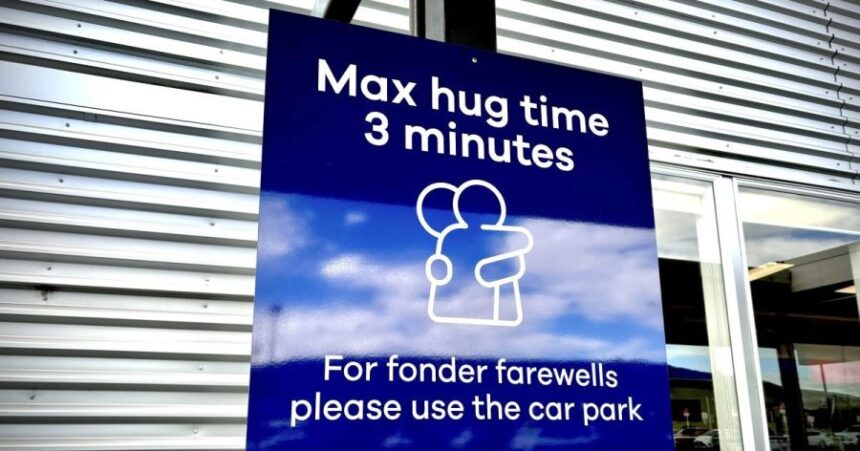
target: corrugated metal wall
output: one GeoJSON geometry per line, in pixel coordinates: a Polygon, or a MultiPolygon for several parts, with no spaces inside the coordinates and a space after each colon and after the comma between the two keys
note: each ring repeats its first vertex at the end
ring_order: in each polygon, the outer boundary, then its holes
{"type": "MultiPolygon", "coordinates": [[[[0,290],[0,449],[243,449],[244,441],[255,251],[266,36],[268,6],[308,13],[313,0],[240,4],[213,0],[106,1],[96,0],[37,0],[0,3],[0,290]]],[[[367,3],[356,18],[406,33],[408,26],[407,1],[367,3]]]]}
{"type": "Polygon", "coordinates": [[[854,0],[817,1],[813,0],[648,0],[624,1],[580,0],[497,0],[500,51],[588,68],[644,80],[651,160],[748,175],[777,178],[854,191],[860,190],[860,134],[860,4],[854,0]]]}
{"type": "MultiPolygon", "coordinates": [[[[833,0],[828,3],[825,15],[828,20],[828,32],[833,36],[829,46],[833,49],[832,62],[835,67],[835,77],[838,87],[838,99],[843,102],[840,112],[845,119],[842,131],[849,137],[848,150],[854,159],[852,168],[860,174],[860,125],[860,1],[854,0],[833,0]]],[[[854,181],[855,185],[860,186],[860,176],[856,176],[854,181]]]]}
{"type": "MultiPolygon", "coordinates": [[[[200,0],[26,0],[0,3],[0,449],[241,449],[243,444],[252,300],[267,11],[268,6],[308,13],[313,0],[248,1],[200,0]]],[[[497,0],[500,51],[643,79],[646,83],[648,130],[653,160],[860,191],[860,3],[844,0],[753,1],[699,0],[602,1],[593,0],[545,1],[497,0]]],[[[408,0],[364,1],[356,22],[406,33],[408,25],[408,0]]]]}

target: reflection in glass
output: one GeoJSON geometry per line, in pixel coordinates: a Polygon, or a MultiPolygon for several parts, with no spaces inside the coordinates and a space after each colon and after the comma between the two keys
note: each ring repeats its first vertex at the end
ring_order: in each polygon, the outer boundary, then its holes
{"type": "Polygon", "coordinates": [[[654,175],[653,181],[657,237],[668,356],[675,449],[741,450],[737,401],[728,328],[711,184],[683,179],[654,175]]]}
{"type": "Polygon", "coordinates": [[[860,450],[860,322],[856,289],[860,275],[860,205],[744,187],[740,193],[740,207],[759,347],[759,356],[772,450],[860,450]]]}

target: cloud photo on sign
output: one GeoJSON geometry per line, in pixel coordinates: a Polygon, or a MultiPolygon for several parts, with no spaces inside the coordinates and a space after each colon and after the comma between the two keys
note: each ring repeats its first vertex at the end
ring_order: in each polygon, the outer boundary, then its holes
{"type": "MultiPolygon", "coordinates": [[[[429,282],[425,274],[426,259],[435,252],[436,240],[422,229],[413,207],[290,194],[263,192],[261,201],[274,205],[260,221],[268,240],[260,241],[260,259],[276,259],[276,263],[258,267],[253,365],[269,365],[337,353],[347,355],[400,355],[488,358],[502,355],[509,358],[555,360],[623,360],[665,363],[660,299],[653,230],[509,215],[507,223],[528,229],[534,237],[533,249],[525,256],[527,268],[520,281],[523,310],[523,323],[502,335],[491,328],[432,322],[427,313],[429,282]]],[[[502,236],[446,250],[454,261],[470,261],[507,252],[523,246],[517,236],[502,236]]],[[[446,289],[450,301],[483,310],[491,299],[480,285],[453,282],[446,289]]],[[[449,222],[450,212],[430,208],[427,221],[449,222]]]]}

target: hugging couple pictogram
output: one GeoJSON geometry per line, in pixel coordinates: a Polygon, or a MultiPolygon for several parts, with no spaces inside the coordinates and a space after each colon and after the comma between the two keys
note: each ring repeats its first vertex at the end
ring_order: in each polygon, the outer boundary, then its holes
{"type": "Polygon", "coordinates": [[[428,258],[425,265],[425,274],[430,283],[428,314],[433,321],[442,323],[514,327],[523,321],[523,308],[519,283],[526,271],[525,256],[533,247],[533,237],[527,228],[505,224],[507,209],[504,197],[496,187],[484,180],[473,179],[456,186],[445,182],[432,183],[421,191],[416,202],[416,210],[419,221],[426,232],[436,238],[435,253],[428,258]],[[449,196],[453,219],[434,228],[424,211],[424,202],[430,196],[443,196],[446,204],[449,196]],[[472,213],[478,205],[498,210],[494,214],[472,213]],[[496,254],[487,249],[504,249],[496,254]]]}

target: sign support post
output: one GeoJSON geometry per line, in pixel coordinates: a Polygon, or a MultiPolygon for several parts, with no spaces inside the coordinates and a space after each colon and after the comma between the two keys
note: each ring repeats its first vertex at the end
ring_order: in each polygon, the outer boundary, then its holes
{"type": "Polygon", "coordinates": [[[468,1],[454,0],[411,0],[411,30],[413,35],[437,41],[460,44],[492,51],[496,51],[496,37],[495,0],[472,0],[468,1]]]}
{"type": "Polygon", "coordinates": [[[346,23],[350,23],[354,17],[361,0],[315,0],[314,6],[311,12],[311,16],[334,20],[346,23]]]}

